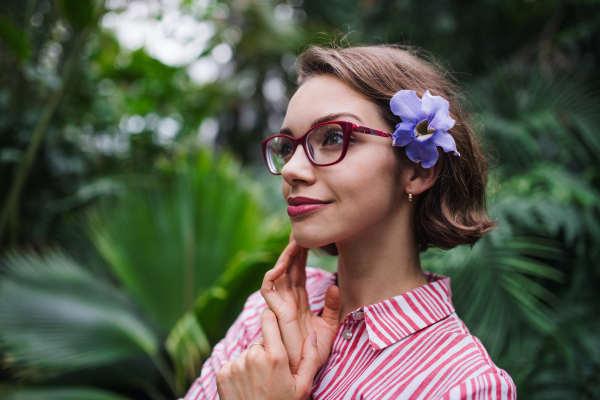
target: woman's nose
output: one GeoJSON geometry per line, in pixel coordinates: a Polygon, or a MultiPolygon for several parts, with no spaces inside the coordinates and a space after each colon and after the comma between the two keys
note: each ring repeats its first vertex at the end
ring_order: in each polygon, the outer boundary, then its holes
{"type": "Polygon", "coordinates": [[[282,177],[291,185],[296,184],[300,181],[304,181],[310,183],[314,181],[314,166],[310,161],[302,145],[299,145],[296,149],[290,160],[284,165],[281,171],[282,177]]]}

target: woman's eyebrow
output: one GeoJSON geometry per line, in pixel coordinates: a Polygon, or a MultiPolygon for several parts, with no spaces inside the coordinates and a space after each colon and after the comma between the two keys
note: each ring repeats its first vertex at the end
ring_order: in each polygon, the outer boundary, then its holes
{"type": "MultiPolygon", "coordinates": [[[[335,113],[320,117],[316,119],[312,122],[310,126],[312,127],[319,124],[330,121],[336,120],[342,116],[350,116],[358,121],[362,124],[362,120],[357,115],[350,112],[342,112],[340,113],[335,113]]],[[[280,130],[280,134],[284,134],[293,137],[291,130],[285,127],[280,130]]]]}

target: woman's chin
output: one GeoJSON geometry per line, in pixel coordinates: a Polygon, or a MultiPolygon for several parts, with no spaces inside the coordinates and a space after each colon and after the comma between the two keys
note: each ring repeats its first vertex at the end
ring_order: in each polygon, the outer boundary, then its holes
{"type": "Polygon", "coordinates": [[[315,237],[314,235],[305,234],[292,230],[293,235],[294,239],[301,247],[308,248],[315,248],[324,246],[329,244],[333,242],[331,239],[315,237]]]}

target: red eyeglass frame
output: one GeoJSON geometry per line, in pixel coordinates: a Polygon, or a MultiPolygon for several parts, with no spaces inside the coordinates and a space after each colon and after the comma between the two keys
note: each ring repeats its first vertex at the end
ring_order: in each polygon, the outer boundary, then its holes
{"type": "Polygon", "coordinates": [[[345,121],[328,121],[316,125],[312,127],[302,136],[296,139],[288,135],[280,134],[269,137],[262,142],[262,146],[263,156],[268,169],[273,175],[281,175],[281,172],[274,172],[271,170],[267,156],[267,143],[272,139],[279,137],[284,137],[289,138],[292,142],[292,157],[295,152],[298,145],[302,145],[307,157],[312,164],[316,166],[328,166],[336,164],[343,160],[347,152],[350,141],[350,135],[354,132],[379,136],[384,137],[393,137],[390,133],[362,126],[357,125],[353,123],[345,121]],[[311,153],[307,150],[306,143],[306,138],[311,131],[320,126],[334,123],[340,125],[342,128],[344,141],[343,142],[342,152],[338,160],[327,164],[318,164],[312,158],[311,153]]]}

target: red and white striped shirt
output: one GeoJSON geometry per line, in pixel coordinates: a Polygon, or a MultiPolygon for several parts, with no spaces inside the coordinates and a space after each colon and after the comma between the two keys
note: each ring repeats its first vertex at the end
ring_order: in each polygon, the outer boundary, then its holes
{"type": "MultiPolygon", "coordinates": [[[[428,283],[411,291],[378,303],[362,307],[347,315],[338,328],[329,358],[314,378],[310,399],[424,399],[428,400],[471,399],[516,399],[516,387],[508,373],[494,364],[479,339],[471,335],[455,312],[451,299],[450,278],[424,271],[428,283]]],[[[188,391],[185,400],[217,399],[216,373],[224,363],[236,358],[262,335],[260,321],[262,310],[268,306],[258,290],[249,297],[242,312],[222,340],[214,347],[211,357],[204,363],[201,374],[188,391]]],[[[318,314],[323,308],[326,289],[337,281],[337,270],[334,274],[307,266],[307,290],[311,310],[318,314]]]]}

